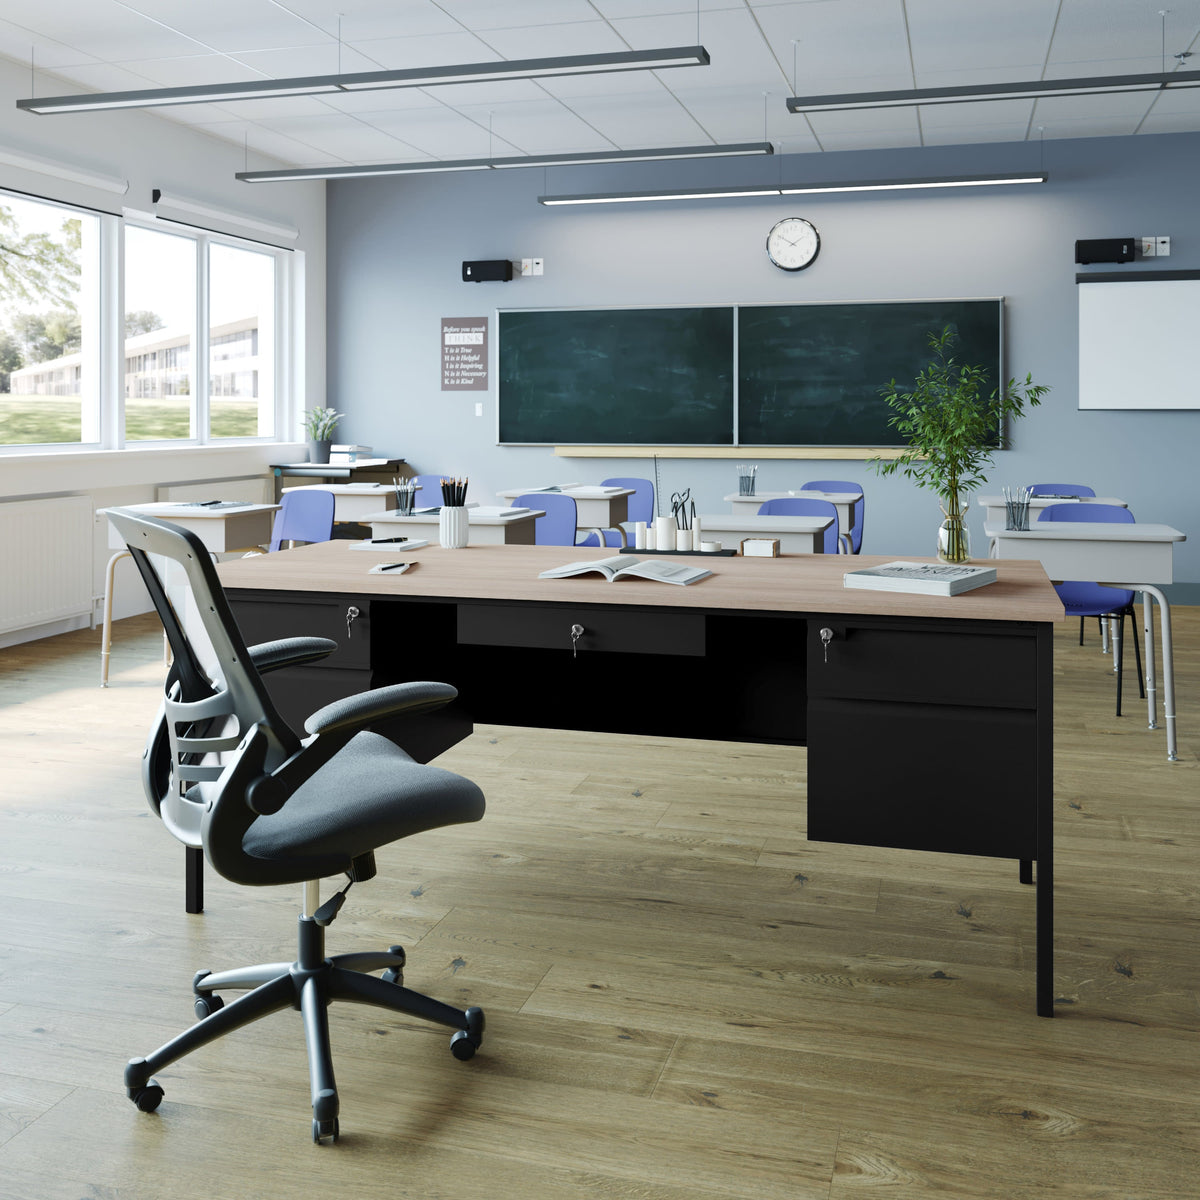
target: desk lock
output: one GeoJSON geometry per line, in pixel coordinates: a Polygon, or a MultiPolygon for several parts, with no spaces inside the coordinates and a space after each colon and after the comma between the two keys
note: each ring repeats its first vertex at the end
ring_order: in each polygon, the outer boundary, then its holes
{"type": "Polygon", "coordinates": [[[361,614],[360,610],[357,606],[351,605],[346,609],[346,621],[347,635],[348,641],[352,636],[352,626],[355,620],[359,618],[361,614]]]}
{"type": "Polygon", "coordinates": [[[830,644],[835,639],[835,633],[830,627],[823,627],[819,630],[819,634],[824,653],[824,662],[828,664],[828,651],[830,644]]]}
{"type": "Polygon", "coordinates": [[[578,642],[585,632],[584,627],[580,624],[576,623],[571,626],[570,632],[573,654],[573,658],[577,658],[578,642]]]}

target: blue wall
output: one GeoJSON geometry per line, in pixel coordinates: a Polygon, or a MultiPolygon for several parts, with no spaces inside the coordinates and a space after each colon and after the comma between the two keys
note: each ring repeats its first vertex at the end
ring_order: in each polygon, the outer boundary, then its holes
{"type": "MultiPolygon", "coordinates": [[[[1098,493],[1123,497],[1140,521],[1169,523],[1195,536],[1176,550],[1176,602],[1200,603],[1200,491],[1195,484],[1200,412],[1078,412],[1076,271],[1121,269],[1074,265],[1075,239],[1169,234],[1173,255],[1124,269],[1200,269],[1200,240],[1193,228],[1200,185],[1200,134],[784,157],[768,160],[499,171],[333,182],[328,193],[328,402],[349,414],[340,431],[347,439],[406,457],[415,470],[470,475],[474,499],[488,503],[499,488],[614,475],[654,475],[649,459],[557,459],[550,448],[496,446],[494,393],[440,391],[440,320],[518,308],[793,302],[1003,295],[1006,299],[1006,373],[1050,386],[1048,400],[1012,428],[1009,449],[998,453],[987,490],[1044,479],[1091,483],[1098,493]],[[1049,183],[1028,187],[549,208],[536,203],[541,194],[809,179],[820,181],[1029,170],[1048,170],[1049,183]],[[765,232],[783,215],[803,215],[819,228],[821,255],[810,269],[793,275],[770,266],[764,251],[765,232]],[[544,257],[546,275],[502,284],[462,283],[463,259],[544,257]]],[[[815,476],[860,480],[867,496],[865,553],[930,554],[939,514],[935,497],[901,478],[881,479],[862,461],[758,459],[760,488],[789,488],[815,476]]],[[[720,498],[734,488],[734,460],[662,459],[657,470],[664,493],[691,486],[701,511],[727,511],[720,498]]],[[[977,512],[970,521],[977,553],[984,541],[977,512]]]]}

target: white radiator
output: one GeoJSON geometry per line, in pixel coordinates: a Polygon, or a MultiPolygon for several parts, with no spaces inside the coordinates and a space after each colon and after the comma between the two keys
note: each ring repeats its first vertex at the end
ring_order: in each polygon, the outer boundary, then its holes
{"type": "Polygon", "coordinates": [[[0,633],[27,628],[69,617],[92,614],[93,507],[90,496],[76,496],[0,504],[0,633]]]}

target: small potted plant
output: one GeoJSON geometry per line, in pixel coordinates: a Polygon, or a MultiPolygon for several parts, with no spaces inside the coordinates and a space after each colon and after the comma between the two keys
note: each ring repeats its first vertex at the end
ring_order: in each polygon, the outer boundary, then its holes
{"type": "Polygon", "coordinates": [[[970,560],[968,534],[964,522],[968,495],[987,479],[983,469],[991,467],[1002,420],[1020,417],[1027,406],[1038,406],[1049,388],[1033,384],[1029,374],[1023,383],[1012,380],[986,394],[987,372],[983,366],[959,364],[951,354],[956,335],[951,325],[928,337],[934,360],[919,373],[911,391],[901,393],[894,378],[880,391],[886,403],[895,411],[888,424],[900,432],[910,448],[893,459],[874,458],[872,465],[883,477],[899,472],[938,495],[944,519],[938,534],[938,559],[958,564],[970,560]]]}
{"type": "Polygon", "coordinates": [[[311,463],[329,463],[333,433],[339,421],[344,415],[331,408],[315,408],[305,411],[303,424],[309,443],[308,457],[311,463]]]}

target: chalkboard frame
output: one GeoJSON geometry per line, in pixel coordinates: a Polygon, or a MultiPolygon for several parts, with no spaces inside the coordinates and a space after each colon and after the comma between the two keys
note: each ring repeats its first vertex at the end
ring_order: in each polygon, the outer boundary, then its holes
{"type": "MultiPolygon", "coordinates": [[[[497,385],[497,444],[503,446],[559,446],[564,448],[609,445],[617,455],[624,448],[658,442],[679,447],[683,452],[691,445],[699,452],[795,449],[865,451],[868,447],[886,451],[904,446],[904,441],[888,429],[885,433],[876,419],[876,427],[883,437],[874,437],[868,442],[834,441],[744,440],[740,435],[743,426],[740,390],[742,378],[738,338],[742,323],[741,313],[772,309],[788,312],[810,309],[859,309],[939,305],[977,305],[995,309],[996,353],[983,364],[993,370],[996,387],[1004,383],[1005,309],[1004,296],[975,296],[893,299],[801,301],[790,305],[771,302],[653,306],[566,306],[550,308],[508,308],[496,310],[497,335],[493,340],[493,370],[497,385]],[[681,437],[658,439],[641,436],[627,440],[599,437],[552,437],[541,441],[503,435],[512,430],[512,420],[506,418],[504,375],[501,369],[504,335],[503,318],[510,315],[529,316],[543,313],[599,315],[608,313],[647,314],[702,311],[727,314],[733,330],[732,360],[728,366],[732,381],[732,401],[727,438],[695,442],[681,437]]],[[[880,397],[879,409],[891,415],[880,397]]],[[[897,380],[903,391],[911,381],[897,380]]]]}

